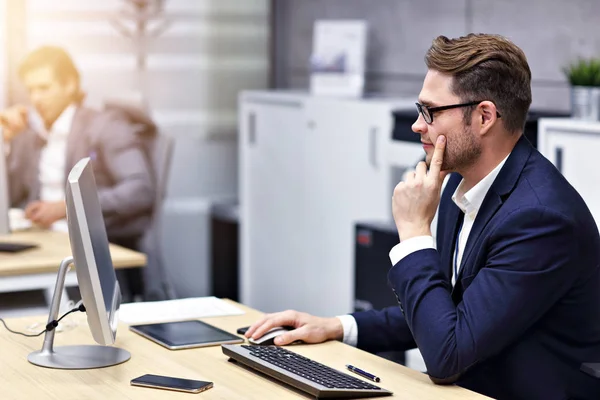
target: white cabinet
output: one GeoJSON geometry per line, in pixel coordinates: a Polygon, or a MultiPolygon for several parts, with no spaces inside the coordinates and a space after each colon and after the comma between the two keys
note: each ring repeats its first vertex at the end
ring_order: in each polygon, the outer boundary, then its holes
{"type": "Polygon", "coordinates": [[[255,98],[240,103],[240,170],[241,250],[240,290],[243,303],[265,311],[293,305],[293,299],[305,294],[306,288],[301,282],[306,275],[300,267],[304,252],[301,240],[295,233],[303,231],[303,204],[304,188],[302,139],[305,121],[302,102],[296,101],[274,103],[268,99],[255,98]]]}
{"type": "Polygon", "coordinates": [[[598,158],[600,154],[600,122],[595,122],[571,119],[540,119],[538,133],[538,150],[553,163],[580,194],[589,208],[597,224],[600,225],[600,185],[600,168],[598,168],[598,158]]]}
{"type": "Polygon", "coordinates": [[[306,186],[308,190],[306,198],[306,219],[307,227],[312,227],[305,262],[317,271],[309,287],[312,293],[322,293],[321,298],[312,299],[308,307],[326,316],[353,311],[354,287],[354,225],[356,221],[391,218],[391,184],[389,170],[383,163],[384,146],[391,134],[392,120],[389,106],[365,102],[347,102],[336,100],[316,99],[305,104],[309,128],[306,134],[305,163],[310,167],[305,169],[306,186]]]}
{"type": "Polygon", "coordinates": [[[354,285],[354,223],[360,220],[391,219],[391,194],[394,187],[386,161],[386,149],[391,140],[392,110],[401,107],[414,107],[413,101],[393,100],[344,100],[311,97],[307,95],[276,92],[245,92],[240,99],[240,180],[241,240],[241,299],[243,303],[267,312],[292,308],[324,316],[341,314],[353,311],[354,285]]]}

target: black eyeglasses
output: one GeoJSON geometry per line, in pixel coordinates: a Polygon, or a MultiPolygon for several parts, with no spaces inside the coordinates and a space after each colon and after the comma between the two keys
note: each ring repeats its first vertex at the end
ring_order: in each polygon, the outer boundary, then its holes
{"type": "MultiPolygon", "coordinates": [[[[465,103],[435,107],[430,107],[419,103],[415,103],[417,107],[418,111],[423,117],[427,124],[431,124],[433,121],[433,113],[436,112],[456,108],[471,106],[476,105],[482,102],[483,100],[479,101],[476,101],[465,103]]],[[[502,117],[497,111],[497,118],[502,117]]]]}

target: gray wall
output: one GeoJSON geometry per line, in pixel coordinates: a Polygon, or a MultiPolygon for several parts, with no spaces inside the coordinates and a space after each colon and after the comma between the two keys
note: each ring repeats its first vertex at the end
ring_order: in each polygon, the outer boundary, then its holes
{"type": "Polygon", "coordinates": [[[568,85],[560,69],[579,56],[600,56],[600,0],[364,0],[275,0],[276,25],[274,29],[276,60],[275,77],[277,86],[283,88],[308,88],[307,63],[311,51],[313,22],[318,19],[366,19],[369,24],[369,56],[367,62],[367,91],[397,95],[417,95],[426,71],[423,58],[434,37],[441,34],[451,37],[460,36],[470,32],[498,33],[508,37],[526,52],[533,75],[533,107],[539,109],[569,110],[570,104],[568,85]]]}

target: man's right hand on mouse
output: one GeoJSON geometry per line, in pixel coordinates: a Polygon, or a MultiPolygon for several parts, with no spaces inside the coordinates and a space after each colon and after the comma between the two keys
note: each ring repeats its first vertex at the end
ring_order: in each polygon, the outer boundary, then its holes
{"type": "Polygon", "coordinates": [[[28,110],[26,106],[17,105],[4,110],[0,114],[0,127],[2,127],[4,141],[9,142],[16,136],[26,129],[28,125],[28,110]]]}
{"type": "Polygon", "coordinates": [[[273,328],[284,326],[291,326],[296,328],[279,336],[275,339],[275,345],[284,345],[299,341],[306,343],[320,343],[329,340],[341,340],[343,337],[343,329],[341,321],[337,317],[329,318],[316,317],[306,313],[289,310],[283,312],[268,314],[253,324],[245,334],[246,338],[252,338],[257,339],[273,328]]]}

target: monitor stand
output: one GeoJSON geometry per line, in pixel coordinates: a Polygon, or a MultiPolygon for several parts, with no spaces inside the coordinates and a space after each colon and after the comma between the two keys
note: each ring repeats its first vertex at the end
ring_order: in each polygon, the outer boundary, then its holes
{"type": "MultiPolygon", "coordinates": [[[[61,346],[54,348],[54,339],[56,328],[51,331],[46,332],[42,349],[38,351],[30,353],[27,359],[33,364],[39,366],[57,369],[88,369],[106,367],[119,364],[129,360],[131,356],[128,351],[116,347],[96,345],[87,345],[61,346]]],[[[73,263],[73,257],[68,257],[62,261],[59,269],[57,279],[50,310],[48,322],[57,320],[66,275],[73,263]]]]}
{"type": "Polygon", "coordinates": [[[600,378],[600,363],[582,363],[580,370],[596,378],[600,378]]]}

